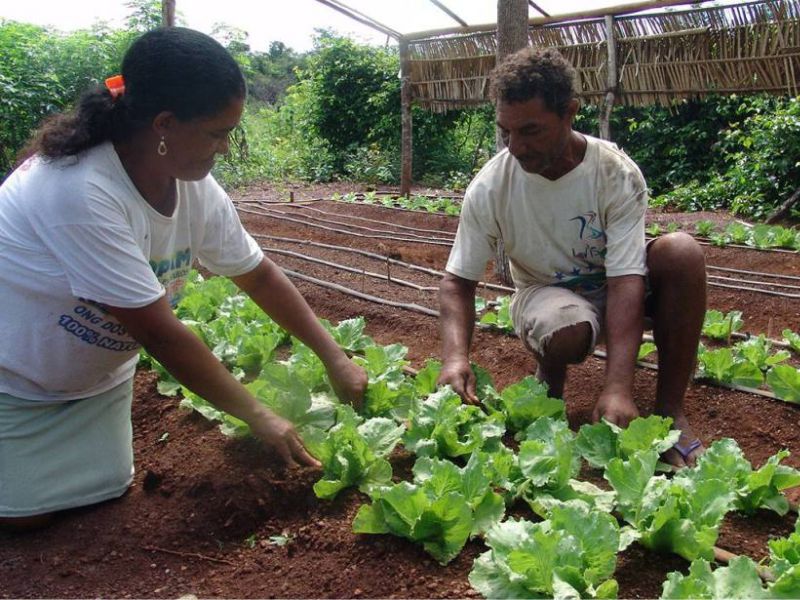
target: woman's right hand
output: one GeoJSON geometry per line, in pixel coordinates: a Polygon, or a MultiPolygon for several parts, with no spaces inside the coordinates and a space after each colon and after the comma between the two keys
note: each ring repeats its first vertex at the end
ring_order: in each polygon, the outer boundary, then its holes
{"type": "Polygon", "coordinates": [[[266,409],[249,423],[252,433],[268,446],[276,451],[288,466],[295,467],[300,465],[321,468],[321,463],[308,453],[299,435],[291,422],[266,409]]]}
{"type": "Polygon", "coordinates": [[[468,359],[453,360],[445,361],[442,367],[437,383],[441,385],[449,384],[453,389],[461,398],[466,404],[476,405],[480,402],[476,394],[476,379],[469,363],[468,359]]]}

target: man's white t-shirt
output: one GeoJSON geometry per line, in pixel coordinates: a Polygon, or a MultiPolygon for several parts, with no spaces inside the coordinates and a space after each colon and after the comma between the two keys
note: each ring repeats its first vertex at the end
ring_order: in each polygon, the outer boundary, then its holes
{"type": "Polygon", "coordinates": [[[31,400],[57,402],[92,396],[113,388],[134,374],[139,346],[103,307],[137,308],[151,304],[165,294],[174,307],[194,259],[216,274],[235,277],[258,266],[264,253],[243,228],[230,198],[210,175],[198,182],[177,181],[175,210],[170,217],[157,212],[140,195],[124,169],[111,143],[104,143],[75,158],[50,161],[32,158],[20,167],[0,186],[0,282],[3,304],[0,314],[0,392],[31,400]]]}
{"type": "Polygon", "coordinates": [[[516,289],[554,285],[561,286],[586,296],[604,288],[607,277],[646,273],[646,262],[644,221],[648,200],[645,181],[637,165],[612,143],[586,136],[587,146],[583,161],[571,171],[554,181],[525,171],[506,148],[488,162],[473,180],[466,191],[456,237],[446,268],[449,273],[477,282],[483,278],[488,261],[494,258],[498,238],[502,238],[516,289]]]}

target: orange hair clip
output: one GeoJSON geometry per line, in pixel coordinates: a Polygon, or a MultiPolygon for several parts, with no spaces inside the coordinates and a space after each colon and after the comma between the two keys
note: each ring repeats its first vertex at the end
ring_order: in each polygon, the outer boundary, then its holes
{"type": "Polygon", "coordinates": [[[124,80],[122,75],[116,75],[105,79],[105,84],[110,93],[112,97],[112,100],[116,101],[118,97],[124,94],[125,88],[124,80]]]}

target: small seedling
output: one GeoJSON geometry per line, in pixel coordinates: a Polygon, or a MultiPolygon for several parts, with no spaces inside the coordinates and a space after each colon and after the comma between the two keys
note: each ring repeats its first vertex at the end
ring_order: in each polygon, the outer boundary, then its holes
{"type": "Polygon", "coordinates": [[[269,543],[276,546],[285,546],[289,544],[292,540],[292,535],[286,532],[281,533],[283,534],[270,536],[268,539],[269,543]]]}

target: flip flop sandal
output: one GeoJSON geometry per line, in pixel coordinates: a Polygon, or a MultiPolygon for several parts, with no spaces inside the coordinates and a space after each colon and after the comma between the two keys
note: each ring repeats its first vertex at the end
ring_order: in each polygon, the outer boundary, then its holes
{"type": "Polygon", "coordinates": [[[683,457],[684,461],[688,460],[689,455],[698,448],[702,446],[702,442],[698,439],[695,439],[686,446],[682,446],[678,443],[673,444],[673,448],[683,457]]]}

